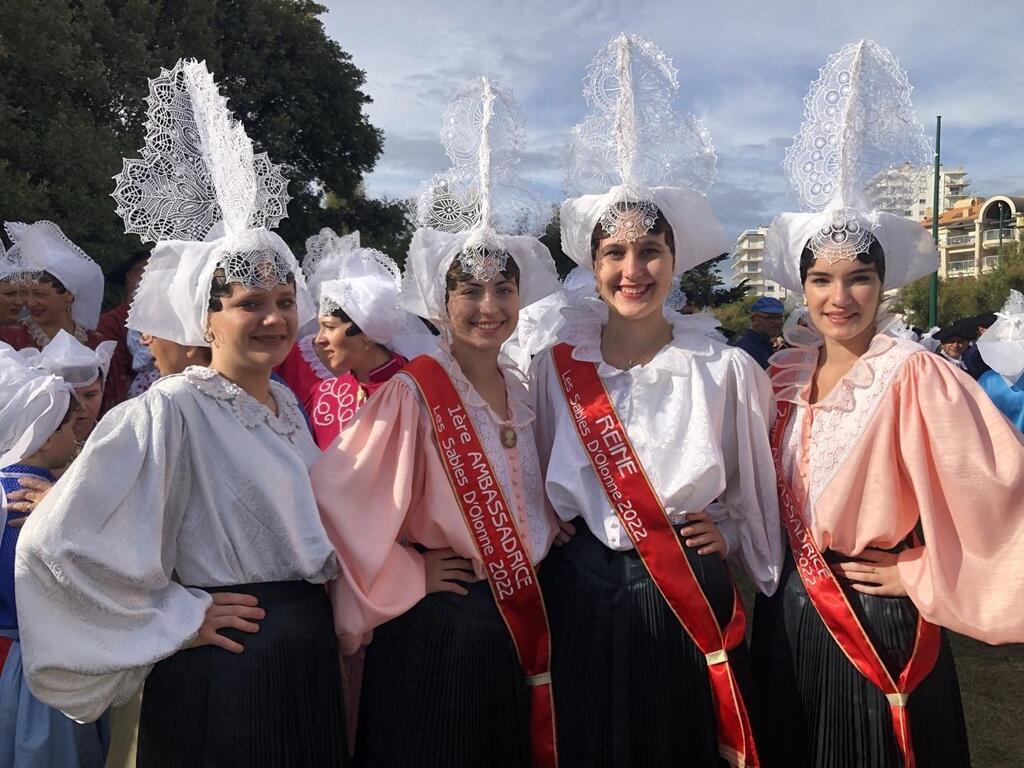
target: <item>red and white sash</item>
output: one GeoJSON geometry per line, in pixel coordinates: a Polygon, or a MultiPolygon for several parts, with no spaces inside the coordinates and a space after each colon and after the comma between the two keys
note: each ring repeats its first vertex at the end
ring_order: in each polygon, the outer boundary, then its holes
{"type": "Polygon", "coordinates": [[[782,401],[777,406],[777,418],[771,430],[771,444],[777,479],[780,513],[797,569],[807,593],[829,632],[857,670],[884,693],[889,704],[896,739],[904,760],[904,768],[915,768],[915,761],[906,704],[911,693],[933,668],[939,651],[940,629],[919,616],[912,655],[897,679],[892,677],[852,608],[838,580],[817,546],[784,473],[782,462],[782,446],[786,428],[793,415],[793,403],[782,401]]]}
{"type": "Polygon", "coordinates": [[[723,632],[691,567],[679,535],[670,522],[661,500],[653,488],[606,391],[594,364],[573,359],[571,346],[560,344],[551,350],[556,372],[582,446],[594,469],[610,504],[629,536],[647,570],[681,625],[706,658],[709,680],[716,711],[717,737],[721,756],[734,766],[758,766],[759,762],[747,710],[727,653],[744,641],[745,615],[740,598],[734,587],[733,615],[723,632]]]}
{"type": "Polygon", "coordinates": [[[557,767],[556,727],[551,687],[549,624],[536,573],[515,522],[513,510],[507,501],[462,400],[444,369],[435,359],[425,355],[413,359],[403,370],[415,382],[431,416],[435,441],[454,494],[482,561],[495,601],[512,637],[531,692],[530,713],[532,765],[536,768],[557,767]]]}

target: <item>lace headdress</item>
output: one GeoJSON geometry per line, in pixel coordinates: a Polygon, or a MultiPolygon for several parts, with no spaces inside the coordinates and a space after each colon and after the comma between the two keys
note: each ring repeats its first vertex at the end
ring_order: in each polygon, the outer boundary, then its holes
{"type": "Polygon", "coordinates": [[[104,341],[98,344],[95,350],[88,347],[80,342],[71,334],[62,329],[53,338],[41,351],[31,347],[19,350],[28,365],[60,377],[66,382],[76,388],[89,386],[102,377],[105,383],[116,346],[116,341],[104,341]]]}
{"type": "Polygon", "coordinates": [[[584,81],[584,94],[593,112],[572,130],[566,188],[571,196],[561,208],[562,244],[567,254],[580,266],[592,268],[591,237],[598,224],[610,235],[633,241],[647,234],[655,225],[660,214],[672,228],[676,246],[676,274],[728,251],[729,244],[704,195],[715,179],[717,159],[710,135],[699,118],[679,114],[675,107],[679,86],[673,62],[653,42],[638,36],[621,34],[603,47],[591,63],[584,81]]]}
{"type": "Polygon", "coordinates": [[[341,267],[352,254],[360,248],[360,235],[358,231],[339,236],[329,228],[322,228],[319,233],[306,239],[305,245],[306,251],[302,267],[308,289],[313,299],[319,303],[322,283],[339,277],[341,267]]]}
{"type": "Polygon", "coordinates": [[[779,215],[766,236],[764,265],[766,277],[800,292],[799,259],[804,247],[831,263],[854,259],[877,239],[886,254],[885,289],[896,288],[936,270],[937,257],[928,234],[919,223],[884,211],[909,207],[928,171],[933,149],[914,113],[910,99],[912,88],[905,72],[892,52],[875,42],[863,40],[831,55],[805,98],[805,121],[785,156],[784,169],[792,190],[804,213],[779,215]]]}
{"type": "Polygon", "coordinates": [[[6,249],[2,241],[0,241],[0,282],[7,282],[19,285],[28,282],[30,274],[26,272],[21,263],[20,257],[6,249]]]}
{"type": "Polygon", "coordinates": [[[29,366],[20,354],[7,345],[0,342],[0,466],[7,466],[20,462],[37,452],[59,427],[67,413],[72,394],[70,385],[60,378],[29,366]]]}
{"type": "Polygon", "coordinates": [[[282,239],[269,230],[285,218],[288,199],[285,178],[265,153],[256,153],[240,122],[235,121],[204,62],[182,60],[150,81],[145,142],[140,159],[126,159],[113,195],[127,231],[156,244],[130,310],[128,327],[187,345],[206,345],[204,334],[210,285],[214,272],[221,270],[227,282],[269,290],[293,275],[300,304],[300,321],[311,317],[314,309],[305,294],[305,283],[297,262],[282,239]]]}
{"type": "Polygon", "coordinates": [[[453,167],[424,184],[417,205],[417,229],[410,248],[402,294],[402,305],[412,313],[437,321],[445,319],[445,274],[456,257],[466,272],[485,282],[506,269],[508,257],[514,259],[520,271],[520,299],[524,306],[558,289],[557,276],[549,252],[536,238],[547,224],[544,207],[519,179],[519,163],[523,148],[523,130],[518,108],[511,93],[483,76],[457,92],[445,112],[441,140],[453,167]]]}
{"type": "Polygon", "coordinates": [[[978,350],[986,364],[1001,375],[1010,387],[1020,381],[1024,373],[1024,294],[1016,290],[1011,290],[1007,300],[997,315],[996,321],[977,341],[978,350]]]}
{"type": "Polygon", "coordinates": [[[50,221],[40,220],[30,225],[22,222],[5,222],[5,229],[13,244],[6,257],[10,263],[19,265],[27,281],[44,271],[56,277],[75,298],[71,306],[72,319],[84,328],[94,329],[98,323],[104,290],[104,279],[101,267],[65,235],[58,225],[50,221]]]}

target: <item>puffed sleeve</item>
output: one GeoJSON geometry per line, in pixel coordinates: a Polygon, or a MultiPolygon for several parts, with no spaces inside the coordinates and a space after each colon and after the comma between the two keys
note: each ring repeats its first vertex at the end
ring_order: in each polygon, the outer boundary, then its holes
{"type": "Polygon", "coordinates": [[[32,692],[44,702],[83,722],[97,719],[110,705],[126,702],[141,686],[153,664],[189,644],[198,632],[211,599],[203,590],[189,589],[173,581],[177,539],[190,485],[190,461],[183,448],[185,426],[180,411],[164,391],[153,390],[116,408],[100,421],[83,451],[34,512],[22,530],[17,547],[15,573],[19,628],[26,676],[32,692]]]}
{"type": "Polygon", "coordinates": [[[897,564],[909,595],[924,617],[937,624],[990,643],[1024,642],[1024,440],[972,379],[932,354],[915,354],[902,366],[897,383],[900,455],[909,493],[903,503],[917,506],[925,546],[903,551],[897,564]]]}
{"type": "Polygon", "coordinates": [[[720,439],[725,476],[725,489],[717,501],[708,506],[708,511],[728,544],[730,559],[740,562],[759,589],[769,596],[776,589],[781,571],[783,548],[776,491],[775,476],[768,434],[768,426],[774,413],[773,395],[769,378],[746,353],[730,351],[731,363],[720,439]]]}
{"type": "MultiPolygon", "coordinates": [[[[428,472],[429,426],[421,423],[422,408],[410,386],[397,376],[372,396],[314,466],[310,476],[324,526],[337,553],[341,576],[331,586],[335,625],[343,653],[353,653],[375,627],[407,611],[426,595],[425,559],[416,550],[399,542],[412,506],[426,502],[428,472]]],[[[429,483],[433,487],[448,489],[446,476],[429,483]]]]}

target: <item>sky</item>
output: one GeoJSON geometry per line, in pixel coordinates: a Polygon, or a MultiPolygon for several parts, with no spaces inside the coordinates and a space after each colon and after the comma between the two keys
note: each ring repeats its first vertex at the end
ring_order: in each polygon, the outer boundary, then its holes
{"type": "Polygon", "coordinates": [[[717,179],[707,196],[730,237],[771,220],[777,212],[796,209],[780,167],[786,149],[802,123],[804,95],[829,55],[864,37],[886,45],[900,60],[914,86],[913,104],[928,135],[934,135],[935,115],[942,115],[941,159],[946,167],[966,167],[972,195],[1024,194],[1024,49],[1017,24],[1017,0],[992,0],[979,4],[948,1],[866,0],[824,3],[801,0],[659,0],[550,2],[497,0],[372,0],[323,1],[330,9],[323,19],[326,30],[367,74],[364,90],[374,101],[365,108],[372,123],[384,131],[384,152],[365,183],[369,196],[401,198],[413,196],[423,180],[450,167],[439,140],[442,116],[451,94],[479,74],[498,80],[516,95],[525,122],[527,151],[521,166],[523,176],[545,200],[561,202],[568,132],[589,113],[581,88],[587,64],[604,44],[621,32],[649,37],[674,61],[680,85],[677,109],[703,118],[719,155],[717,179]]]}

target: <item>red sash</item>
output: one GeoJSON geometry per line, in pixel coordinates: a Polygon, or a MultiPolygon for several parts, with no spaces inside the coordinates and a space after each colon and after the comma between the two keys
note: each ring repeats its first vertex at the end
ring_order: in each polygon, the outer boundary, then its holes
{"type": "Polygon", "coordinates": [[[512,512],[460,397],[443,368],[430,356],[418,356],[402,369],[416,384],[431,414],[435,441],[457,502],[474,540],[496,603],[512,637],[531,692],[530,712],[532,765],[538,768],[557,767],[555,716],[551,689],[549,628],[547,615],[535,570],[516,526],[512,512]]]}
{"type": "Polygon", "coordinates": [[[0,637],[0,670],[2,670],[14,642],[11,638],[5,637],[0,637]]]}
{"type": "Polygon", "coordinates": [[[808,595],[832,637],[857,670],[884,693],[889,704],[897,743],[904,758],[904,768],[914,768],[915,761],[906,704],[910,694],[933,668],[939,651],[940,632],[937,626],[926,621],[919,615],[913,652],[898,679],[893,679],[848,601],[835,575],[823,557],[806,525],[800,507],[784,474],[781,458],[782,442],[786,427],[793,413],[792,402],[780,402],[777,407],[778,415],[771,432],[772,453],[776,471],[780,513],[799,574],[808,595]]]}
{"type": "Polygon", "coordinates": [[[719,752],[731,765],[757,767],[759,763],[748,714],[727,653],[744,641],[745,616],[740,598],[734,587],[734,605],[731,619],[723,632],[691,567],[679,535],[669,520],[660,499],[651,484],[593,364],[574,360],[569,345],[559,344],[552,351],[555,368],[581,443],[601,483],[606,496],[656,585],[684,629],[706,658],[710,685],[715,705],[719,752]]]}

